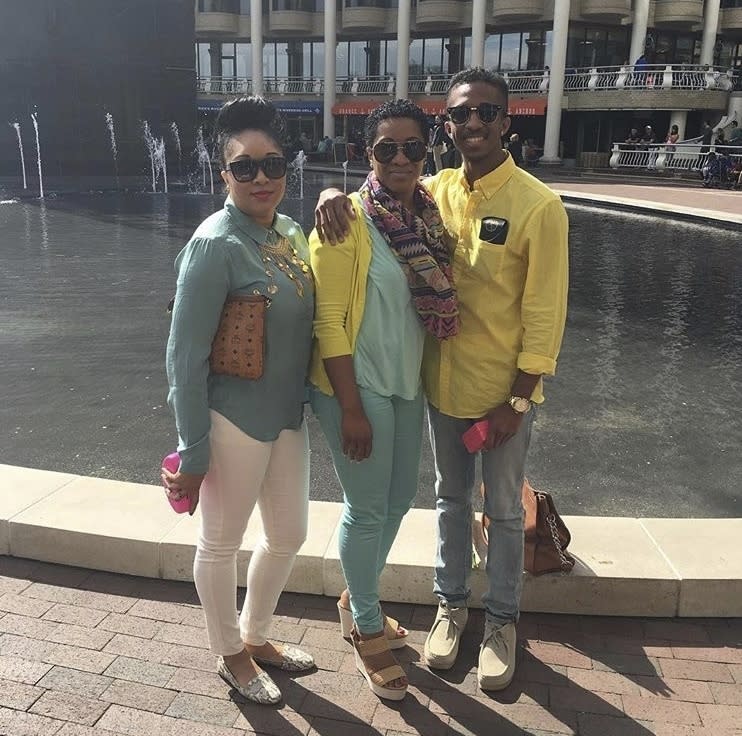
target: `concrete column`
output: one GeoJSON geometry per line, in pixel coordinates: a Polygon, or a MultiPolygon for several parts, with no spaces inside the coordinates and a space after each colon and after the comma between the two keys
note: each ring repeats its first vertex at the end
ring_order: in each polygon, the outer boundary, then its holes
{"type": "Polygon", "coordinates": [[[250,42],[252,73],[252,95],[262,95],[264,91],[263,70],[263,56],[262,4],[262,0],[251,0],[250,5],[250,42]]]}
{"type": "Polygon", "coordinates": [[[547,164],[560,162],[559,149],[561,120],[567,48],[570,7],[570,0],[555,0],[553,29],[552,36],[552,54],[550,66],[550,78],[548,94],[545,137],[544,146],[544,154],[540,161],[547,164]]]}
{"type": "Polygon", "coordinates": [[[486,26],[486,10],[487,4],[486,0],[473,0],[472,5],[472,58],[471,62],[472,66],[484,66],[484,57],[486,26]]]}
{"type": "Polygon", "coordinates": [[[398,60],[397,61],[397,72],[396,81],[395,98],[400,99],[408,98],[409,92],[409,59],[410,37],[411,7],[411,0],[399,0],[398,14],[397,49],[398,60]]]}
{"type": "Polygon", "coordinates": [[[336,100],[336,58],[337,36],[337,16],[335,0],[325,0],[324,19],[324,87],[323,110],[323,135],[335,139],[335,129],[332,109],[336,100]]]}
{"type": "Polygon", "coordinates": [[[683,110],[671,110],[670,125],[670,130],[673,125],[678,125],[679,141],[685,140],[686,134],[687,111],[683,110]]]}
{"type": "Polygon", "coordinates": [[[634,0],[634,8],[632,22],[632,30],[628,64],[633,65],[640,56],[644,53],[646,40],[649,8],[649,0],[634,0]]]}
{"type": "Polygon", "coordinates": [[[704,20],[700,61],[700,65],[712,65],[719,22],[720,0],[705,0],[704,20]]]}

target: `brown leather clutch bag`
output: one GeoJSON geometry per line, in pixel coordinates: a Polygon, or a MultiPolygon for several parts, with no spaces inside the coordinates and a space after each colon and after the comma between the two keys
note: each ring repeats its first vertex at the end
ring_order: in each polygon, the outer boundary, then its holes
{"type": "Polygon", "coordinates": [[[228,298],[224,305],[218,328],[212,343],[210,358],[210,368],[213,373],[227,375],[252,380],[259,379],[263,373],[264,366],[266,297],[260,295],[239,295],[228,298]]]}

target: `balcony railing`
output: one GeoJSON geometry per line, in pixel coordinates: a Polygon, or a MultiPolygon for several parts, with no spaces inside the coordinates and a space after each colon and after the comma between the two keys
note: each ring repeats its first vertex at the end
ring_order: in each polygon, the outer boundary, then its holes
{"type": "Polygon", "coordinates": [[[730,156],[735,163],[742,162],[742,146],[704,146],[698,143],[680,144],[639,144],[613,143],[610,164],[613,169],[623,168],[646,169],[652,170],[676,172],[700,172],[707,160],[709,152],[724,153],[730,156]]]}
{"type": "MultiPolygon", "coordinates": [[[[621,90],[714,90],[731,91],[740,80],[734,77],[733,70],[697,65],[646,65],[638,68],[630,66],[568,69],[565,75],[565,92],[621,90]]],[[[395,77],[354,77],[337,77],[335,93],[354,96],[369,95],[394,97],[396,88],[395,77]]],[[[287,77],[266,77],[265,82],[265,93],[320,96],[324,93],[324,80],[287,77]]],[[[512,94],[544,94],[548,92],[550,79],[549,71],[503,71],[512,94]]],[[[246,94],[252,90],[251,78],[200,77],[198,81],[198,91],[207,94],[246,94]]],[[[446,90],[451,75],[429,75],[409,78],[409,93],[416,95],[442,96],[446,90]]]]}

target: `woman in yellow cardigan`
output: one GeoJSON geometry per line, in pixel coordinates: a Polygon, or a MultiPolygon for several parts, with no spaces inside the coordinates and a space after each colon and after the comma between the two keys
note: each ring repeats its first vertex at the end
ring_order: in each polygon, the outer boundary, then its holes
{"type": "Polygon", "coordinates": [[[429,193],[418,183],[426,154],[428,123],[424,111],[409,101],[399,100],[384,103],[366,118],[365,138],[372,171],[359,191],[350,196],[356,213],[348,236],[336,245],[322,244],[314,231],[310,237],[311,262],[316,282],[315,345],[310,376],[313,385],[312,406],[330,446],[337,475],[345,493],[340,535],[340,557],[348,587],[338,603],[343,634],[352,638],[358,668],[375,694],[398,701],[406,694],[407,678],[389,649],[405,646],[407,632],[381,613],[377,583],[402,519],[411,506],[417,487],[424,407],[419,375],[425,334],[441,339],[457,334],[458,308],[451,280],[451,260],[440,215],[429,193]]]}

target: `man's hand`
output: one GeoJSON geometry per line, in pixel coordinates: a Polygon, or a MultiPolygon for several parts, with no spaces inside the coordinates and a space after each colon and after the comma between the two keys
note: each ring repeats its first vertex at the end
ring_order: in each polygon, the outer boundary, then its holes
{"type": "Polygon", "coordinates": [[[349,198],[338,189],[331,188],[321,191],[315,211],[315,226],[320,242],[328,241],[331,245],[341,241],[349,234],[351,220],[356,218],[355,210],[349,198]]]}
{"type": "Polygon", "coordinates": [[[204,474],[194,474],[181,472],[173,473],[162,467],[161,472],[161,479],[166,488],[166,492],[169,497],[176,499],[186,497],[190,500],[189,513],[191,516],[195,512],[199,499],[200,488],[205,476],[204,474]]]}
{"type": "Polygon", "coordinates": [[[343,410],[341,426],[342,444],[343,453],[349,460],[359,462],[369,457],[372,450],[372,428],[362,408],[343,410]]]}
{"type": "Polygon", "coordinates": [[[523,415],[516,412],[507,403],[496,407],[489,412],[484,418],[489,422],[487,438],[484,445],[483,450],[489,450],[494,449],[512,439],[518,431],[523,420],[523,415]]]}

